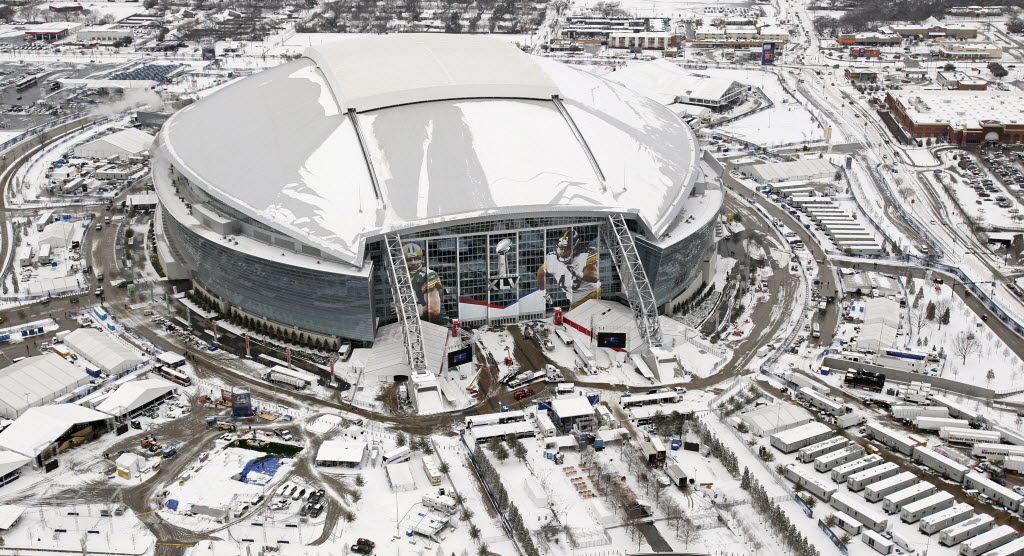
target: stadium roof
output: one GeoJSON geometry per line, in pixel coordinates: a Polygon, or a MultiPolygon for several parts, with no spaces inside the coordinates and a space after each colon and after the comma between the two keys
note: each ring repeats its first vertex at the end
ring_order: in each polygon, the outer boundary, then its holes
{"type": "Polygon", "coordinates": [[[76,367],[55,353],[28,358],[0,370],[0,416],[12,418],[22,414],[27,408],[51,401],[57,397],[68,393],[79,386],[88,382],[90,378],[83,370],[76,367]]]}
{"type": "Polygon", "coordinates": [[[0,447],[30,457],[34,457],[51,443],[58,439],[73,426],[107,420],[110,416],[88,408],[74,404],[58,404],[31,408],[0,433],[0,447]]]}
{"type": "MultiPolygon", "coordinates": [[[[365,241],[391,231],[418,229],[465,220],[545,212],[560,215],[634,213],[653,238],[662,234],[676,220],[697,176],[697,148],[692,131],[666,108],[619,85],[552,60],[532,57],[495,38],[430,34],[352,38],[308,49],[305,57],[236,82],[173,115],[161,130],[153,172],[157,180],[170,178],[170,163],[198,187],[231,209],[357,267],[362,266],[365,241]]],[[[169,187],[157,189],[160,195],[172,194],[169,187]]]]}
{"type": "Polygon", "coordinates": [[[152,378],[125,382],[96,406],[96,410],[115,416],[120,416],[131,412],[167,394],[177,388],[173,383],[160,379],[152,378]]]}

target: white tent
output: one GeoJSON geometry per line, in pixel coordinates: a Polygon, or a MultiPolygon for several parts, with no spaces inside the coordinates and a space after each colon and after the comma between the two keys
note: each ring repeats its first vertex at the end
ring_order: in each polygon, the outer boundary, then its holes
{"type": "Polygon", "coordinates": [[[76,404],[57,404],[31,408],[26,411],[6,429],[0,433],[0,447],[13,451],[28,457],[34,457],[66,433],[73,427],[107,420],[110,416],[76,404]]]}
{"type": "Polygon", "coordinates": [[[385,468],[388,480],[393,490],[400,492],[415,489],[415,482],[412,475],[411,467],[408,462],[401,462],[385,465],[385,468]]]}
{"type": "Polygon", "coordinates": [[[154,140],[154,136],[134,128],[128,128],[89,142],[76,148],[75,152],[76,156],[83,157],[108,159],[114,156],[124,161],[133,156],[139,156],[147,153],[154,140]]]}
{"type": "Polygon", "coordinates": [[[29,408],[50,402],[59,397],[69,393],[80,386],[89,382],[90,378],[84,371],[76,367],[55,353],[27,358],[0,370],[0,417],[14,419],[29,408]]]}
{"type": "Polygon", "coordinates": [[[65,344],[107,373],[116,374],[134,367],[143,362],[144,358],[137,352],[111,335],[92,328],[81,328],[68,333],[63,340],[65,344]]]}
{"type": "Polygon", "coordinates": [[[97,410],[107,414],[119,417],[130,414],[140,408],[173,392],[177,386],[165,380],[153,378],[127,382],[121,385],[96,406],[97,410]]]}
{"type": "Polygon", "coordinates": [[[802,407],[789,403],[780,402],[749,411],[739,417],[753,435],[765,437],[813,421],[813,416],[802,407]]]}

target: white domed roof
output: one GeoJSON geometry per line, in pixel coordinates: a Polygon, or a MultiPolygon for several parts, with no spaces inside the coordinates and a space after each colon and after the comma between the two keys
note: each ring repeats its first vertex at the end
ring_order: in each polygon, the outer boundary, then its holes
{"type": "Polygon", "coordinates": [[[617,212],[634,213],[653,235],[660,235],[674,220],[695,179],[697,147],[692,131],[669,110],[618,85],[560,63],[527,55],[498,38],[432,34],[356,37],[309,50],[303,58],[241,80],[177,113],[162,129],[158,152],[205,192],[245,214],[354,265],[361,265],[365,240],[390,231],[424,227],[480,217],[545,213],[576,214],[617,212]]]}

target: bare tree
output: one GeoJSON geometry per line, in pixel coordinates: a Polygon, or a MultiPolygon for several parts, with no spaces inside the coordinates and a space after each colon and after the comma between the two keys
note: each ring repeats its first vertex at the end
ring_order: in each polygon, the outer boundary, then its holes
{"type": "Polygon", "coordinates": [[[963,331],[954,338],[952,344],[953,352],[962,357],[962,364],[965,364],[967,357],[979,351],[980,349],[980,343],[974,334],[970,332],[963,331]]]}

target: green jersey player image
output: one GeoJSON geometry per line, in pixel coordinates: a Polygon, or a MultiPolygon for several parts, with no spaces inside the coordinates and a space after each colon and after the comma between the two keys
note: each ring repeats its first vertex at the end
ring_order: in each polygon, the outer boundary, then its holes
{"type": "Polygon", "coordinates": [[[441,280],[436,272],[426,267],[424,263],[424,252],[420,245],[413,243],[403,244],[402,249],[410,275],[413,288],[415,292],[421,318],[428,321],[437,323],[441,322],[441,300],[440,295],[442,287],[441,280]]]}

